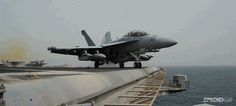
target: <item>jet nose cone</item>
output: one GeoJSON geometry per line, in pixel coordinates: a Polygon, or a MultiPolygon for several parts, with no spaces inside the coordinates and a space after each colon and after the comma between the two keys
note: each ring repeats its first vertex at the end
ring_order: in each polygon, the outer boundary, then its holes
{"type": "Polygon", "coordinates": [[[170,47],[176,45],[178,43],[176,41],[169,39],[166,40],[167,47],[170,47]]]}
{"type": "Polygon", "coordinates": [[[172,46],[176,45],[178,43],[175,41],[173,41],[171,42],[172,46]]]}

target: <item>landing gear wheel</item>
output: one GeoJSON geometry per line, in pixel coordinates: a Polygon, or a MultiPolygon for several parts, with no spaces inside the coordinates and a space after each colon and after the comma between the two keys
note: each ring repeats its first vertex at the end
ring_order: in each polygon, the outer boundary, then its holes
{"type": "Polygon", "coordinates": [[[138,63],[134,62],[133,67],[136,68],[137,68],[137,64],[138,63]]]}
{"type": "Polygon", "coordinates": [[[124,68],[124,62],[119,62],[119,66],[120,68],[124,68]]]}
{"type": "Polygon", "coordinates": [[[99,68],[99,61],[95,61],[94,66],[95,68],[99,68]]]}
{"type": "Polygon", "coordinates": [[[142,68],[142,63],[141,62],[137,63],[140,65],[138,65],[139,67],[137,68],[142,68]]]}
{"type": "Polygon", "coordinates": [[[134,68],[142,68],[142,63],[140,62],[134,62],[134,68]]]}

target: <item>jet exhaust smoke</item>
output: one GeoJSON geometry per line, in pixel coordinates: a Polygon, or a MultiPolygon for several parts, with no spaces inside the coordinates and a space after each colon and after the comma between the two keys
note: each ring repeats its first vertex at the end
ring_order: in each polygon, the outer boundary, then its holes
{"type": "Polygon", "coordinates": [[[26,60],[27,56],[27,47],[25,42],[23,41],[25,40],[19,39],[14,39],[10,40],[6,43],[3,45],[1,46],[4,46],[4,49],[0,51],[0,59],[3,60],[19,60],[23,61],[21,60],[26,60]]]}

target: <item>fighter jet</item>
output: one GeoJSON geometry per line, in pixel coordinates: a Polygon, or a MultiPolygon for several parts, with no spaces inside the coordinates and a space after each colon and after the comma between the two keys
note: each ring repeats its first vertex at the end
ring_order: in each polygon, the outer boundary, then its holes
{"type": "Polygon", "coordinates": [[[45,63],[44,60],[39,61],[35,60],[37,61],[31,61],[24,66],[35,67],[42,67],[47,64],[49,63],[45,63]]]}
{"type": "Polygon", "coordinates": [[[134,61],[134,68],[141,68],[142,66],[142,61],[146,61],[150,60],[153,56],[149,55],[147,55],[147,53],[152,52],[159,52],[160,49],[170,47],[175,45],[178,43],[175,41],[167,38],[163,38],[156,35],[152,35],[142,31],[135,30],[128,33],[124,35],[120,38],[116,40],[112,41],[110,32],[107,32],[101,44],[99,45],[95,45],[95,44],[86,32],[87,31],[83,30],[81,32],[87,42],[88,46],[86,47],[79,47],[79,46],[72,48],[63,48],[49,47],[48,50],[52,53],[62,54],[67,55],[71,55],[78,56],[79,61],[94,61],[94,67],[99,69],[99,65],[107,64],[110,63],[119,64],[120,68],[124,68],[124,64],[125,62],[134,61]]]}
{"type": "Polygon", "coordinates": [[[24,61],[20,61],[14,60],[11,61],[7,60],[6,61],[2,60],[2,64],[0,64],[1,67],[16,67],[20,65],[24,64],[24,61]]]}

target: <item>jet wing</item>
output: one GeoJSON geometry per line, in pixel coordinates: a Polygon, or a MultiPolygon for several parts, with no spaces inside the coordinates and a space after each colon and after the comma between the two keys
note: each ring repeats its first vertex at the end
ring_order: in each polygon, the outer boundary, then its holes
{"type": "Polygon", "coordinates": [[[86,47],[76,47],[76,49],[84,49],[82,50],[94,49],[99,50],[97,49],[102,49],[102,47],[100,46],[88,46],[86,47]]]}
{"type": "Polygon", "coordinates": [[[90,46],[86,47],[82,47],[70,48],[63,48],[49,47],[48,50],[52,52],[51,53],[63,54],[68,55],[79,55],[83,53],[84,53],[85,50],[90,53],[95,52],[93,51],[98,50],[102,48],[101,46],[90,46]]]}
{"type": "Polygon", "coordinates": [[[124,41],[114,42],[106,44],[103,44],[100,46],[104,47],[108,47],[121,45],[128,44],[138,41],[139,40],[131,40],[127,41],[124,41]]]}
{"type": "Polygon", "coordinates": [[[68,55],[78,55],[83,54],[86,50],[87,52],[92,54],[96,52],[96,50],[100,50],[99,51],[103,49],[108,47],[119,46],[126,44],[129,44],[137,41],[139,40],[131,40],[129,41],[125,41],[115,42],[107,44],[104,44],[100,46],[90,46],[84,47],[68,48],[63,48],[49,47],[48,50],[52,52],[50,53],[54,53],[68,55]]]}
{"type": "Polygon", "coordinates": [[[69,55],[78,55],[78,53],[77,49],[73,48],[59,48],[53,47],[49,47],[48,50],[52,53],[62,54],[69,55]]]}

